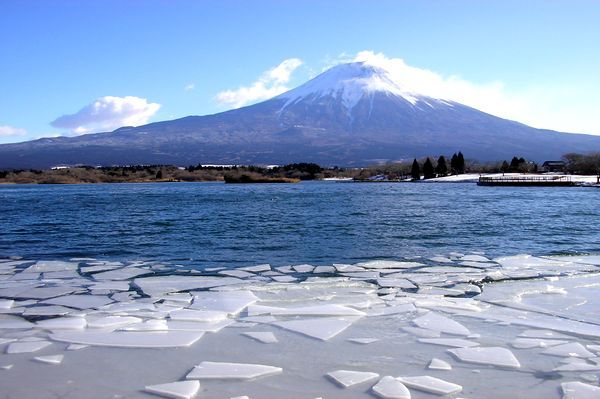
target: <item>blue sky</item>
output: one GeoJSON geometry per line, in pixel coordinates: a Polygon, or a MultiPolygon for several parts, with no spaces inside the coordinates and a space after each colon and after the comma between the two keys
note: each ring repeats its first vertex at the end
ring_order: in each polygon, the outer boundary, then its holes
{"type": "Polygon", "coordinates": [[[456,90],[470,89],[470,105],[538,127],[574,132],[600,133],[600,97],[600,2],[592,0],[538,1],[408,1],[150,1],[72,0],[54,1],[0,0],[0,142],[16,142],[43,136],[68,135],[111,129],[120,123],[137,124],[192,115],[210,114],[262,99],[260,93],[234,103],[225,101],[218,93],[252,87],[262,79],[271,94],[300,84],[334,63],[353,59],[359,52],[370,51],[388,59],[399,58],[412,67],[431,71],[442,79],[454,79],[465,83],[456,90]],[[274,79],[268,73],[286,60],[295,60],[274,79]]]}

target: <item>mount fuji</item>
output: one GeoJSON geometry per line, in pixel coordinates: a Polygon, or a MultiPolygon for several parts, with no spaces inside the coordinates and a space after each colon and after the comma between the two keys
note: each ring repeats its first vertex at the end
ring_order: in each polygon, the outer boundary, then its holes
{"type": "Polygon", "coordinates": [[[363,166],[375,163],[425,156],[448,155],[461,150],[468,158],[483,160],[501,160],[519,156],[538,161],[556,159],[568,152],[600,151],[600,136],[569,134],[533,128],[517,122],[500,118],[456,102],[428,96],[411,89],[411,83],[395,77],[386,69],[366,62],[354,62],[333,67],[302,85],[269,100],[253,105],[212,115],[192,116],[135,127],[123,127],[111,132],[91,134],[74,137],[47,138],[21,143],[0,145],[0,168],[45,168],[60,164],[110,165],[117,164],[282,164],[296,162],[314,162],[324,165],[363,166]]]}

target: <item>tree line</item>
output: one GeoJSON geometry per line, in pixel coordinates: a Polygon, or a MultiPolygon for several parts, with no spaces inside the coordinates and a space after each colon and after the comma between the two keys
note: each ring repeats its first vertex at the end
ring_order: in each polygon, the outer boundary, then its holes
{"type": "Polygon", "coordinates": [[[459,151],[458,153],[454,153],[451,158],[449,168],[448,167],[446,159],[443,155],[439,156],[435,166],[435,168],[429,157],[427,157],[423,164],[422,168],[416,158],[413,161],[410,174],[413,180],[420,180],[423,173],[423,179],[429,179],[437,177],[444,177],[448,175],[448,173],[455,175],[465,173],[465,160],[463,154],[459,151]]]}

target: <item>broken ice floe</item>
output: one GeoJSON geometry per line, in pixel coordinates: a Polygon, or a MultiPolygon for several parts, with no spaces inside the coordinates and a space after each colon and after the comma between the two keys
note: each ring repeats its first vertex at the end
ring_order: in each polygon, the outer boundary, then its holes
{"type": "Polygon", "coordinates": [[[520,363],[511,351],[505,348],[499,347],[474,347],[472,348],[463,348],[449,349],[448,352],[454,355],[459,360],[464,362],[508,368],[520,368],[520,363]]]}
{"type": "Polygon", "coordinates": [[[551,347],[542,352],[543,354],[557,356],[573,357],[586,358],[590,358],[595,356],[592,352],[588,351],[584,346],[577,342],[572,343],[566,343],[554,346],[551,347]]]}
{"type": "Polygon", "coordinates": [[[576,381],[566,382],[561,384],[561,388],[563,393],[563,399],[593,399],[600,398],[600,387],[576,381]]]}
{"type": "Polygon", "coordinates": [[[418,342],[450,347],[461,348],[466,348],[479,346],[479,343],[463,339],[455,338],[419,338],[418,342]]]}
{"type": "Polygon", "coordinates": [[[352,325],[353,321],[351,320],[340,318],[320,318],[318,319],[310,319],[294,320],[275,322],[272,324],[284,329],[302,334],[314,338],[321,340],[326,341],[334,337],[352,325]]]}
{"type": "Polygon", "coordinates": [[[182,381],[167,383],[146,386],[144,389],[147,392],[168,398],[181,399],[190,399],[196,396],[200,388],[200,382],[196,380],[190,380],[188,381],[182,381]]]}
{"type": "Polygon", "coordinates": [[[379,377],[379,374],[371,372],[354,371],[346,370],[338,370],[327,373],[327,376],[343,388],[347,388],[352,386],[358,384],[373,380],[379,377]]]}
{"type": "Polygon", "coordinates": [[[57,332],[50,335],[50,338],[56,341],[86,345],[131,348],[163,348],[186,347],[192,345],[202,337],[203,332],[176,331],[144,332],[120,332],[86,331],[84,332],[57,332]]]}
{"type": "Polygon", "coordinates": [[[242,334],[257,341],[264,343],[277,343],[278,341],[275,335],[271,332],[245,332],[242,334]]]}
{"type": "Polygon", "coordinates": [[[34,357],[34,360],[38,362],[55,365],[59,364],[63,361],[64,355],[50,355],[48,356],[42,356],[34,357]]]}
{"type": "Polygon", "coordinates": [[[28,353],[35,352],[40,350],[52,344],[51,342],[44,340],[35,341],[17,342],[10,343],[6,349],[6,354],[28,353]]]}
{"type": "Polygon", "coordinates": [[[443,360],[437,358],[433,358],[429,364],[427,369],[440,370],[451,370],[452,366],[447,362],[443,360]]]}
{"type": "Polygon", "coordinates": [[[377,338],[348,338],[347,340],[351,342],[358,343],[356,344],[366,345],[379,341],[379,339],[377,338]]]}
{"type": "Polygon", "coordinates": [[[192,371],[186,375],[186,379],[224,379],[245,380],[274,375],[282,372],[282,368],[267,365],[238,363],[216,362],[205,361],[194,367],[192,371]]]}
{"type": "Polygon", "coordinates": [[[414,324],[421,328],[432,330],[455,335],[470,335],[471,333],[465,326],[445,316],[433,312],[429,312],[423,316],[417,318],[413,320],[414,324]]]}
{"type": "MultiPolygon", "coordinates": [[[[285,353],[281,364],[286,370],[281,380],[313,374],[314,396],[329,396],[334,384],[319,385],[319,380],[333,380],[341,387],[364,383],[379,397],[410,397],[409,389],[441,395],[458,393],[459,381],[483,398],[490,387],[463,377],[475,365],[488,365],[492,377],[521,367],[518,359],[526,360],[525,373],[512,375],[521,388],[532,386],[536,379],[544,378],[558,390],[565,383],[566,393],[586,395],[586,385],[573,384],[575,378],[595,385],[600,371],[600,329],[593,294],[600,283],[599,266],[594,257],[545,257],[521,256],[489,259],[480,255],[452,254],[419,261],[373,261],[350,265],[295,265],[272,268],[266,264],[235,269],[185,270],[150,262],[106,262],[81,259],[64,262],[0,262],[0,344],[7,356],[21,356],[10,364],[33,360],[60,363],[55,350],[91,348],[71,356],[85,358],[102,352],[93,347],[137,348],[136,353],[162,348],[164,355],[176,347],[182,356],[180,375],[184,375],[197,361],[191,354],[216,348],[214,362],[203,362],[189,373],[191,380],[154,385],[156,395],[186,398],[197,379],[248,379],[280,373],[280,367],[269,366],[273,354],[285,353]],[[304,363],[317,357],[331,371],[327,379],[304,363]],[[430,376],[414,377],[415,365],[445,375],[443,380],[430,376]],[[466,363],[455,367],[440,358],[447,347],[453,361],[466,363]],[[389,374],[393,366],[402,377],[385,377],[376,382],[377,376],[389,374]],[[257,364],[247,364],[243,353],[252,353],[257,364]],[[238,330],[231,327],[253,327],[257,330],[238,330]],[[346,371],[336,359],[345,358],[346,371]],[[220,353],[228,353],[225,359],[215,359],[220,353]],[[229,341],[235,346],[229,354],[229,341]],[[299,360],[305,367],[294,366],[299,360]]],[[[74,366],[69,357],[58,369],[74,366]]],[[[215,389],[208,380],[206,390],[215,389]]],[[[227,398],[241,392],[220,395],[227,398]]],[[[530,397],[545,398],[541,393],[530,397]]]]}
{"type": "Polygon", "coordinates": [[[377,396],[384,399],[410,399],[411,397],[410,392],[406,386],[401,382],[397,379],[390,376],[385,376],[376,384],[372,388],[373,393],[377,396]]]}
{"type": "Polygon", "coordinates": [[[429,393],[440,395],[448,395],[457,393],[462,391],[462,386],[437,378],[430,376],[417,376],[415,377],[398,377],[397,379],[409,388],[412,388],[429,393]]]}

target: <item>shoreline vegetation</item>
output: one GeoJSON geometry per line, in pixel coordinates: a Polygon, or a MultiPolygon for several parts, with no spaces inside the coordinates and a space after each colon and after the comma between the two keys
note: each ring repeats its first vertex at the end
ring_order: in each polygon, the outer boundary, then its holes
{"type": "Polygon", "coordinates": [[[397,162],[358,168],[323,167],[313,163],[296,163],[279,166],[201,165],[182,167],[167,165],[87,166],[59,166],[45,170],[0,170],[0,184],[83,184],[106,183],[196,182],[257,183],[295,183],[308,180],[323,180],[365,182],[407,182],[425,180],[443,182],[455,182],[476,181],[480,175],[505,174],[538,175],[549,172],[561,174],[588,176],[600,176],[600,153],[578,154],[565,154],[561,161],[553,161],[553,164],[560,164],[560,170],[550,170],[535,163],[515,156],[510,162],[482,163],[465,159],[460,152],[450,157],[449,163],[444,156],[397,162]]]}

